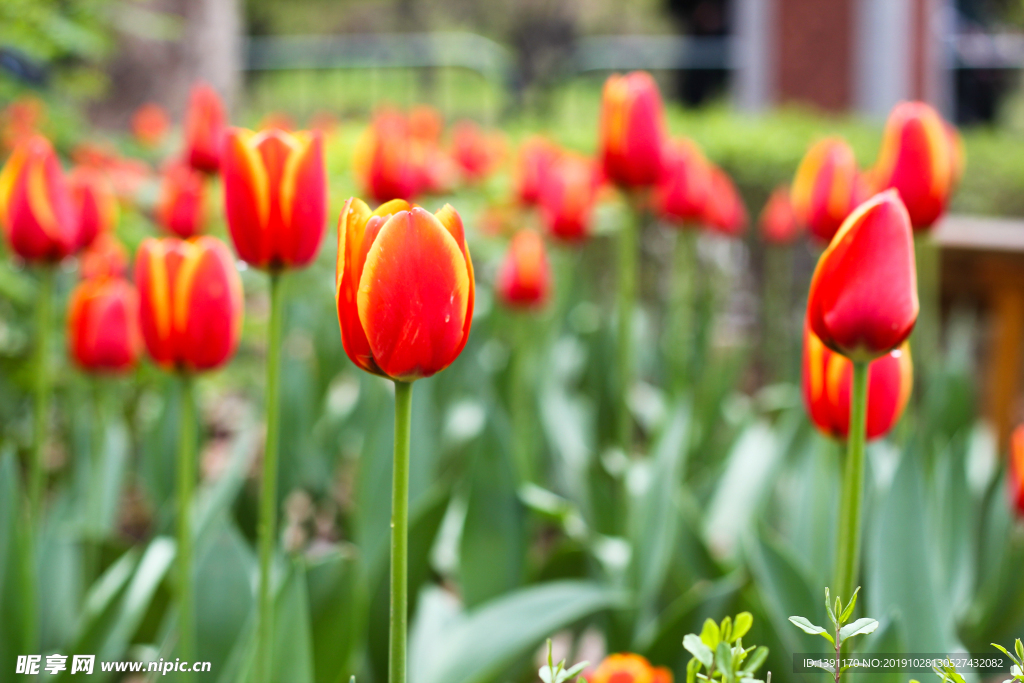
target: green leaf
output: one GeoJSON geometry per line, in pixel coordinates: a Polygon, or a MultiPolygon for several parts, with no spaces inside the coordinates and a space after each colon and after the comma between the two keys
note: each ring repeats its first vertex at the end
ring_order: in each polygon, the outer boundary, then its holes
{"type": "Polygon", "coordinates": [[[700,636],[701,641],[711,650],[715,650],[721,639],[719,625],[712,619],[709,618],[705,620],[700,636]]]}
{"type": "Polygon", "coordinates": [[[289,563],[284,582],[277,594],[274,606],[274,647],[272,680],[293,683],[311,683],[314,679],[311,635],[309,626],[310,622],[305,573],[298,562],[293,561],[289,563]]]}
{"type": "Polygon", "coordinates": [[[734,639],[742,638],[749,631],[753,624],[753,615],[749,612],[742,612],[736,616],[732,631],[732,635],[734,639]]]}
{"type": "Polygon", "coordinates": [[[1020,661],[1013,655],[1008,652],[1004,647],[996,643],[991,643],[991,645],[1005,654],[1009,658],[1014,662],[1020,665],[1020,661]]]}
{"type": "Polygon", "coordinates": [[[840,643],[851,637],[858,635],[864,635],[872,633],[878,628],[879,624],[877,620],[869,618],[861,618],[854,622],[843,626],[839,633],[840,643]]]}
{"type": "Polygon", "coordinates": [[[720,641],[715,651],[715,664],[719,672],[722,673],[726,681],[731,681],[734,676],[732,660],[732,652],[730,646],[724,641],[720,641]]]}
{"type": "Polygon", "coordinates": [[[832,607],[830,596],[829,588],[827,586],[825,589],[825,604],[828,615],[830,619],[836,628],[838,628],[840,623],[832,607]]]}
{"type": "Polygon", "coordinates": [[[752,674],[756,672],[763,664],[767,658],[770,650],[765,646],[761,646],[756,648],[752,654],[744,661],[741,671],[745,673],[752,674]]]}
{"type": "Polygon", "coordinates": [[[833,637],[822,627],[813,624],[804,617],[796,616],[789,617],[789,621],[805,632],[812,635],[821,635],[832,643],[835,644],[833,637]]]}
{"type": "Polygon", "coordinates": [[[1018,665],[1020,662],[1024,662],[1024,645],[1022,645],[1022,641],[1018,638],[1015,642],[1015,649],[1018,659],[1018,665]]]}
{"type": "Polygon", "coordinates": [[[696,675],[699,670],[702,663],[698,658],[694,657],[687,663],[687,674],[686,679],[687,683],[696,683],[696,675]]]}
{"type": "Polygon", "coordinates": [[[338,672],[355,670],[354,661],[362,627],[357,621],[360,605],[358,564],[355,558],[355,553],[343,545],[341,549],[307,562],[306,580],[311,621],[314,670],[318,681],[335,680],[338,672]]]}
{"type": "Polygon", "coordinates": [[[714,656],[712,651],[699,637],[694,634],[689,634],[684,637],[683,644],[684,648],[688,651],[702,664],[709,669],[712,665],[714,656]]]}
{"type": "Polygon", "coordinates": [[[727,615],[722,621],[720,627],[720,631],[721,639],[723,642],[731,644],[734,640],[732,636],[732,619],[727,615]]]}
{"type": "Polygon", "coordinates": [[[860,587],[857,587],[850,599],[849,603],[843,611],[840,620],[842,623],[846,623],[852,615],[855,607],[860,589],[860,587]]]}

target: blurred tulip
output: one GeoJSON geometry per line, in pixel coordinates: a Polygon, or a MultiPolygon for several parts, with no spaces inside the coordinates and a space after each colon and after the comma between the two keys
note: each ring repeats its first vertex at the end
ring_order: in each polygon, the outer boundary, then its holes
{"type": "Polygon", "coordinates": [[[919,309],[913,239],[909,216],[898,194],[891,190],[877,195],[857,208],[846,220],[819,259],[811,283],[808,298],[808,320],[813,331],[827,347],[857,361],[867,361],[886,354],[900,345],[910,334],[916,321],[919,309]]]}
{"type": "Polygon", "coordinates": [[[349,198],[339,220],[336,296],[343,345],[351,360],[363,370],[404,382],[430,376],[446,368],[461,353],[469,334],[473,313],[475,288],[473,270],[460,216],[448,204],[433,215],[400,199],[389,202],[372,211],[361,199],[349,198]]]}
{"type": "Polygon", "coordinates": [[[163,368],[192,372],[213,369],[223,364],[232,356],[239,342],[243,313],[243,293],[241,280],[228,247],[218,239],[208,236],[199,236],[186,241],[175,238],[147,238],[138,248],[134,279],[139,290],[141,331],[149,354],[163,368]]]}
{"type": "Polygon", "coordinates": [[[159,198],[155,210],[157,221],[166,230],[181,238],[186,239],[201,233],[205,228],[206,180],[203,174],[185,163],[175,162],[170,164],[164,169],[159,198]]]}
{"type": "Polygon", "coordinates": [[[296,127],[293,119],[289,114],[279,111],[267,112],[261,119],[255,128],[259,131],[265,131],[269,129],[276,129],[287,132],[295,131],[296,127]]]}
{"type": "Polygon", "coordinates": [[[546,178],[547,170],[560,154],[556,145],[545,138],[538,136],[534,136],[524,141],[519,150],[516,189],[517,195],[521,203],[528,206],[537,204],[540,200],[546,178]]]}
{"type": "Polygon", "coordinates": [[[428,105],[421,104],[415,106],[409,111],[408,118],[409,133],[414,138],[421,141],[435,144],[439,141],[444,128],[444,118],[438,110],[428,105]]]}
{"type": "Polygon", "coordinates": [[[68,181],[72,202],[79,222],[78,229],[78,248],[88,247],[100,234],[112,232],[118,219],[118,206],[113,187],[103,172],[89,167],[77,167],[69,174],[68,181]]]}
{"type": "Polygon", "coordinates": [[[605,174],[610,181],[625,187],[651,186],[658,182],[662,171],[662,153],[665,138],[663,106],[658,88],[652,76],[645,72],[633,72],[624,76],[615,74],[609,77],[604,86],[602,98],[600,128],[600,156],[605,174]]]}
{"type": "Polygon", "coordinates": [[[68,185],[59,161],[49,141],[39,134],[23,140],[17,145],[0,173],[0,218],[11,250],[26,261],[54,262],[62,259],[72,253],[78,246],[78,222],[68,185]]]}
{"type": "Polygon", "coordinates": [[[458,183],[460,176],[460,169],[457,163],[448,152],[435,144],[412,139],[410,153],[416,179],[414,185],[418,188],[418,192],[429,194],[447,194],[454,190],[458,183]]]}
{"type": "Polygon", "coordinates": [[[945,210],[954,185],[963,165],[963,156],[946,123],[934,108],[924,102],[902,102],[893,109],[886,124],[881,149],[874,174],[879,190],[892,188],[897,190],[906,207],[915,230],[928,230],[945,210]]]}
{"type": "Polygon", "coordinates": [[[592,161],[584,157],[570,153],[565,153],[549,167],[541,193],[540,206],[543,221],[550,235],[564,241],[573,242],[581,241],[589,235],[592,211],[595,203],[596,185],[595,169],[592,161]]]}
{"type": "Polygon", "coordinates": [[[749,220],[747,212],[742,200],[731,178],[720,168],[711,165],[709,190],[703,218],[705,223],[715,231],[734,237],[742,234],[746,228],[749,220]]]}
{"type": "Polygon", "coordinates": [[[223,135],[227,126],[225,108],[217,92],[207,83],[198,83],[192,87],[184,126],[185,152],[189,164],[195,169],[208,173],[217,173],[219,168],[223,135]]]}
{"type": "Polygon", "coordinates": [[[70,354],[82,369],[93,372],[119,372],[127,370],[134,366],[141,350],[141,339],[139,327],[139,302],[135,287],[129,281],[119,278],[100,278],[81,281],[73,290],[69,299],[67,332],[70,354]]]}
{"type": "Polygon", "coordinates": [[[37,97],[29,95],[22,95],[6,106],[0,114],[0,149],[11,149],[24,140],[38,133],[46,118],[47,107],[45,103],[37,97]]]}
{"type": "Polygon", "coordinates": [[[165,109],[156,103],[146,103],[136,109],[131,120],[131,126],[133,134],[140,145],[151,148],[159,146],[165,139],[170,126],[170,119],[165,109]]]}
{"type": "Polygon", "coordinates": [[[119,278],[125,276],[128,270],[129,258],[127,251],[114,235],[108,232],[99,234],[89,247],[80,254],[80,272],[83,279],[119,278]]]}
{"type": "MultiPolygon", "coordinates": [[[[853,363],[845,357],[828,349],[809,328],[805,325],[803,356],[802,388],[805,405],[812,422],[827,436],[845,439],[849,433],[853,363]]],[[[872,361],[869,369],[866,435],[868,440],[883,436],[891,430],[901,417],[909,399],[913,383],[913,366],[908,342],[904,342],[900,347],[872,361]]]]}
{"type": "Polygon", "coordinates": [[[844,140],[837,138],[826,138],[812,145],[803,158],[797,170],[792,184],[791,195],[792,206],[798,221],[807,227],[813,235],[826,242],[831,239],[847,216],[868,197],[867,189],[859,174],[853,150],[844,140]]]}
{"type": "Polygon", "coordinates": [[[464,120],[456,124],[453,131],[452,155],[461,168],[464,178],[471,183],[481,182],[490,176],[503,159],[505,150],[503,139],[497,131],[483,131],[475,122],[464,120]]]}
{"type": "Polygon", "coordinates": [[[944,121],[946,131],[949,137],[952,160],[951,162],[952,168],[951,192],[956,189],[962,178],[966,165],[966,150],[963,138],[956,126],[944,121]]]}
{"type": "Polygon", "coordinates": [[[787,245],[798,239],[803,231],[803,226],[796,218],[791,201],[790,188],[784,185],[778,187],[772,192],[759,217],[759,223],[763,240],[767,243],[777,245],[787,245]]]}
{"type": "Polygon", "coordinates": [[[412,199],[421,192],[422,169],[416,165],[413,152],[413,146],[406,119],[401,114],[391,111],[385,111],[378,114],[357,142],[353,162],[353,169],[361,179],[366,192],[380,203],[393,199],[412,199]]]}
{"type": "Polygon", "coordinates": [[[1013,431],[1010,440],[1008,478],[1012,503],[1018,517],[1024,517],[1024,425],[1019,425],[1013,431]]]}
{"type": "Polygon", "coordinates": [[[531,230],[520,230],[513,238],[497,276],[497,291],[502,302],[510,308],[533,308],[543,306],[549,297],[551,273],[544,242],[539,234],[531,230]]]}
{"type": "Polygon", "coordinates": [[[327,185],[323,154],[322,136],[317,132],[288,133],[278,129],[270,129],[257,133],[242,129],[230,129],[226,136],[222,165],[226,216],[232,240],[240,258],[255,267],[272,270],[307,266],[315,257],[323,236],[327,204],[327,185]]]}
{"type": "MultiPolygon", "coordinates": [[[[626,653],[608,655],[593,672],[587,678],[588,683],[652,683],[664,681],[665,671],[659,669],[657,674],[646,658],[636,654],[626,653]]],[[[671,673],[669,672],[668,682],[671,683],[671,673]]]]}
{"type": "Polygon", "coordinates": [[[690,139],[679,139],[667,142],[663,151],[664,168],[656,189],[654,197],[655,211],[665,219],[678,223],[697,222],[704,218],[711,188],[711,169],[702,152],[690,139]]]}

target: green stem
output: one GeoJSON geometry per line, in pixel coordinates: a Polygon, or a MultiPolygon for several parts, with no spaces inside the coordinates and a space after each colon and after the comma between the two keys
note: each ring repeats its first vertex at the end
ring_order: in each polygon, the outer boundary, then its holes
{"type": "Polygon", "coordinates": [[[765,280],[764,323],[766,360],[765,365],[770,374],[771,381],[790,381],[792,376],[791,365],[792,357],[789,334],[790,323],[793,256],[792,246],[767,246],[765,250],[765,280]]]}
{"type": "Polygon", "coordinates": [[[637,293],[637,263],[639,227],[643,219],[642,210],[634,206],[632,220],[627,220],[620,231],[619,240],[618,284],[617,374],[618,382],[618,407],[616,439],[622,450],[628,453],[631,448],[633,424],[628,404],[628,393],[632,385],[633,375],[632,323],[637,293]]]}
{"type": "MultiPolygon", "coordinates": [[[[926,369],[935,368],[939,353],[940,325],[939,277],[939,251],[934,240],[928,232],[915,233],[915,255],[920,309],[911,342],[916,367],[926,369]]],[[[927,389],[923,385],[928,379],[925,372],[917,373],[918,390],[914,393],[919,397],[923,397],[927,389]]]]}
{"type": "Polygon", "coordinates": [[[266,371],[266,429],[260,502],[259,543],[260,563],[258,627],[259,644],[257,651],[258,662],[257,679],[258,683],[265,683],[271,679],[273,646],[273,600],[271,586],[271,567],[276,535],[277,492],[279,434],[279,390],[280,358],[283,322],[283,276],[279,273],[271,273],[270,285],[271,307],[266,371]]]}
{"type": "Polygon", "coordinates": [[[696,264],[696,228],[687,226],[676,233],[671,276],[671,318],[669,327],[670,333],[666,342],[670,364],[671,379],[670,384],[678,393],[692,385],[692,361],[695,341],[694,330],[696,321],[695,302],[696,264]]]}
{"type": "MultiPolygon", "coordinates": [[[[196,474],[196,421],[192,399],[192,378],[186,374],[181,374],[178,470],[178,506],[178,547],[177,551],[179,656],[186,661],[195,661],[195,607],[191,516],[196,474]]],[[[187,679],[191,674],[183,674],[187,679]]]]}
{"type": "Polygon", "coordinates": [[[412,384],[395,380],[395,415],[392,514],[391,526],[390,613],[389,683],[406,683],[407,657],[408,583],[408,504],[410,432],[412,384]]]}
{"type": "Polygon", "coordinates": [[[50,386],[47,360],[51,335],[51,312],[54,277],[54,266],[47,265],[41,268],[36,313],[36,328],[37,338],[34,385],[33,446],[29,480],[29,493],[30,516],[36,526],[40,523],[41,504],[45,475],[44,460],[50,396],[50,386]]]}
{"type": "Polygon", "coordinates": [[[532,419],[529,373],[532,328],[530,314],[513,314],[514,331],[516,339],[513,354],[511,371],[510,404],[517,472],[520,484],[533,481],[535,466],[532,448],[532,438],[534,423],[532,419]]]}
{"type": "Polygon", "coordinates": [[[848,446],[839,516],[839,527],[836,566],[835,594],[849,600],[857,583],[860,553],[862,507],[864,491],[866,425],[868,395],[869,361],[854,361],[848,446]]]}
{"type": "Polygon", "coordinates": [[[99,546],[101,534],[102,486],[102,476],[105,417],[103,409],[101,379],[95,375],[91,380],[93,411],[93,422],[91,433],[89,476],[90,488],[87,499],[88,506],[86,524],[87,529],[83,551],[83,563],[86,582],[88,586],[98,577],[99,557],[99,546]]]}

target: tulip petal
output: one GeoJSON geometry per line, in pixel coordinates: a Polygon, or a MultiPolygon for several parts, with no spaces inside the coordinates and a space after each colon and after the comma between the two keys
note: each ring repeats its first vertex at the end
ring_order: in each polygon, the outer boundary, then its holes
{"type": "Polygon", "coordinates": [[[324,165],[322,136],[318,132],[295,134],[299,146],[291,152],[284,169],[281,184],[281,212],[288,229],[278,237],[280,253],[289,266],[298,267],[307,265],[315,257],[323,236],[326,217],[327,200],[326,174],[324,165]]]}
{"type": "Polygon", "coordinates": [[[236,128],[229,131],[225,137],[221,166],[224,182],[225,211],[232,240],[241,259],[255,266],[264,266],[269,247],[266,236],[271,210],[270,181],[263,158],[254,143],[255,132],[236,128]]]}
{"type": "Polygon", "coordinates": [[[174,362],[174,352],[172,336],[172,324],[170,275],[167,262],[167,251],[170,241],[148,238],[140,244],[136,258],[135,281],[139,291],[140,300],[144,302],[140,307],[140,327],[150,355],[158,364],[166,366],[174,362]]]}
{"type": "Polygon", "coordinates": [[[347,200],[339,217],[338,234],[338,250],[336,272],[336,298],[342,342],[348,356],[358,367],[375,374],[383,374],[374,362],[373,354],[359,318],[356,301],[359,281],[367,249],[362,248],[367,224],[373,214],[363,201],[354,197],[347,200]]]}
{"type": "Polygon", "coordinates": [[[174,284],[173,324],[182,344],[182,359],[191,370],[202,370],[216,367],[229,358],[237,346],[240,337],[243,305],[241,284],[233,259],[226,246],[217,239],[203,236],[187,243],[186,255],[174,284]]]}

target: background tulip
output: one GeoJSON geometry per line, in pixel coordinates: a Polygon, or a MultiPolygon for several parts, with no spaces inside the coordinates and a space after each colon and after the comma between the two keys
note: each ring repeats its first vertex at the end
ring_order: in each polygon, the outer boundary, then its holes
{"type": "Polygon", "coordinates": [[[58,262],[78,247],[78,222],[67,183],[58,159],[48,140],[41,136],[35,135],[23,140],[17,145],[0,173],[0,218],[11,250],[26,261],[58,262]]]}
{"type": "Polygon", "coordinates": [[[541,191],[540,204],[542,219],[550,235],[564,241],[577,242],[588,237],[596,193],[595,170],[591,161],[585,157],[565,152],[551,166],[546,175],[546,180],[541,191]]]}
{"type": "Polygon", "coordinates": [[[336,292],[342,339],[347,354],[361,369],[405,382],[432,375],[448,366],[459,355],[467,340],[472,319],[475,286],[472,265],[459,213],[447,205],[434,215],[398,199],[383,205],[373,212],[360,199],[348,199],[340,216],[336,292]]]}
{"type": "Polygon", "coordinates": [[[213,369],[225,363],[233,354],[239,342],[243,312],[242,283],[230,252],[225,244],[213,237],[203,236],[184,241],[176,238],[145,239],[140,246],[136,258],[135,281],[139,291],[141,329],[149,355],[162,367],[192,372],[213,369]]]}
{"type": "Polygon", "coordinates": [[[226,216],[232,240],[241,259],[256,267],[273,270],[305,266],[315,258],[322,239],[326,217],[327,189],[321,135],[316,132],[287,133],[279,129],[270,129],[257,133],[242,129],[232,129],[227,133],[222,162],[226,216]]]}
{"type": "Polygon", "coordinates": [[[395,199],[412,199],[422,191],[422,171],[417,167],[413,154],[413,147],[407,120],[399,112],[385,111],[378,114],[370,125],[363,133],[356,145],[353,161],[353,169],[361,178],[365,191],[380,203],[395,199]]]}
{"type": "Polygon", "coordinates": [[[867,192],[858,170],[853,150],[845,141],[839,138],[825,138],[812,145],[803,158],[795,174],[791,190],[792,205],[798,221],[807,227],[813,235],[826,242],[830,240],[853,209],[867,198],[867,192]]]}
{"type": "Polygon", "coordinates": [[[516,191],[518,199],[523,205],[530,206],[537,204],[540,200],[546,180],[546,175],[549,168],[555,161],[560,153],[556,145],[545,138],[536,135],[526,140],[521,146],[519,151],[516,181],[516,191]]]}
{"type": "Polygon", "coordinates": [[[672,683],[672,677],[671,672],[663,668],[654,669],[647,659],[640,655],[629,653],[608,655],[586,678],[589,683],[672,683]]]}
{"type": "MultiPolygon", "coordinates": [[[[827,436],[845,439],[849,434],[853,364],[849,359],[826,348],[809,328],[805,326],[803,356],[802,389],[806,409],[814,424],[827,436]]],[[[883,436],[889,432],[899,420],[909,399],[913,384],[913,367],[909,344],[905,342],[899,348],[871,362],[868,383],[868,399],[866,437],[870,440],[883,436]]]]}
{"type": "Polygon", "coordinates": [[[71,355],[80,367],[91,372],[120,372],[131,368],[136,363],[141,347],[138,315],[139,311],[138,297],[134,286],[122,278],[101,278],[80,282],[71,294],[68,310],[68,342],[71,355]]]}
{"type": "Polygon", "coordinates": [[[710,172],[710,181],[708,199],[705,204],[703,218],[706,224],[715,231],[731,236],[737,236],[743,233],[748,223],[748,214],[740,196],[731,178],[722,169],[712,166],[710,172]]]}
{"type": "Polygon", "coordinates": [[[634,72],[627,75],[611,75],[605,83],[602,97],[600,127],[600,156],[605,174],[610,181],[625,187],[653,186],[659,180],[662,169],[662,152],[665,135],[663,106],[657,85],[651,75],[645,72],[634,72]]]}
{"type": "Polygon", "coordinates": [[[663,154],[664,167],[655,192],[655,209],[662,217],[671,221],[683,223],[700,221],[704,217],[711,187],[711,169],[702,152],[690,139],[679,139],[667,142],[663,154]]]}
{"type": "Polygon", "coordinates": [[[543,240],[539,234],[531,230],[520,230],[513,238],[497,276],[497,291],[504,304],[512,308],[527,308],[541,306],[546,302],[550,289],[551,272],[543,240]]]}
{"type": "Polygon", "coordinates": [[[68,178],[68,182],[72,200],[78,219],[78,248],[86,248],[101,234],[111,232],[115,227],[118,216],[118,204],[112,185],[102,171],[88,167],[78,167],[73,170],[68,178]]]}
{"type": "Polygon", "coordinates": [[[909,216],[898,194],[888,191],[879,194],[856,209],[846,220],[818,261],[811,283],[808,298],[808,318],[811,328],[827,347],[854,360],[869,360],[885,354],[897,347],[911,334],[919,311],[913,238],[909,216]]]}
{"type": "Polygon", "coordinates": [[[164,169],[159,197],[155,210],[157,221],[163,228],[181,238],[186,239],[203,232],[205,226],[206,206],[206,180],[203,174],[184,163],[176,162],[170,164],[164,169]]]}
{"type": "Polygon", "coordinates": [[[197,83],[191,90],[184,128],[186,158],[189,164],[197,170],[208,173],[215,173],[219,170],[222,140],[227,124],[224,106],[217,92],[207,83],[197,83]]]}
{"type": "Polygon", "coordinates": [[[83,279],[124,278],[127,271],[129,259],[127,251],[112,233],[101,233],[92,243],[89,247],[82,252],[79,258],[81,275],[83,279]]]}
{"type": "Polygon", "coordinates": [[[491,131],[483,131],[475,122],[466,120],[456,124],[453,131],[452,156],[458,163],[466,180],[471,183],[482,182],[493,172],[504,156],[504,142],[498,133],[491,131]]]}
{"type": "Polygon", "coordinates": [[[140,145],[151,148],[159,146],[165,140],[170,124],[170,119],[165,109],[156,103],[147,103],[138,107],[132,116],[131,123],[132,132],[140,145]]]}
{"type": "Polygon", "coordinates": [[[762,238],[766,243],[778,245],[790,244],[802,234],[803,225],[796,218],[791,201],[790,189],[783,185],[775,189],[770,196],[759,217],[759,225],[762,238]]]}

